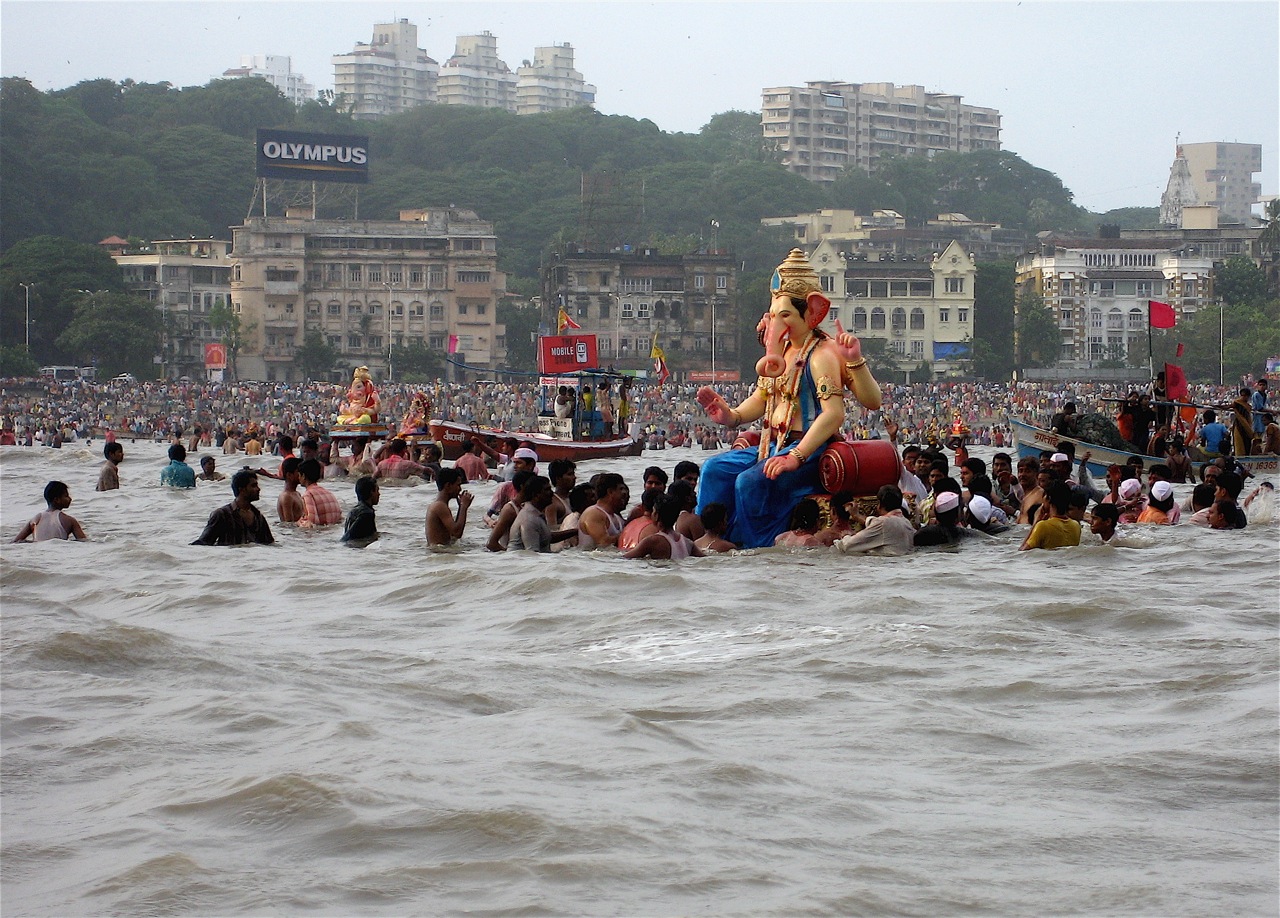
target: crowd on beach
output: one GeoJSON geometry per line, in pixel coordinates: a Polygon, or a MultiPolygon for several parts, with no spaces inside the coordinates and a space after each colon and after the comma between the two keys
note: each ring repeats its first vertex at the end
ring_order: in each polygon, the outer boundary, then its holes
{"type": "MultiPolygon", "coordinates": [[[[328,439],[334,400],[333,387],[231,384],[125,387],[80,384],[51,387],[34,398],[4,390],[4,432],[23,429],[23,443],[50,446],[104,432],[104,457],[96,490],[120,489],[119,467],[128,441],[169,439],[169,463],[160,474],[161,485],[194,489],[199,481],[225,481],[215,455],[259,457],[259,465],[230,477],[233,501],[214,510],[195,544],[274,543],[271,526],[258,507],[262,478],[280,482],[275,525],[342,528],[342,541],[361,545],[379,537],[376,515],[382,481],[417,477],[435,482],[436,494],[425,511],[426,535],[433,548],[457,544],[466,529],[473,481],[495,481],[497,489],[483,517],[488,551],[558,552],[567,548],[619,550],[628,557],[679,558],[736,548],[727,538],[726,506],[698,506],[699,463],[685,459],[669,472],[657,464],[646,469],[635,500],[624,476],[607,471],[579,484],[575,463],[562,459],[541,467],[533,444],[514,437],[474,437],[451,464],[433,441],[328,439]],[[351,482],[355,504],[346,514],[332,488],[341,478],[351,482]],[[198,474],[186,457],[205,448],[198,474]]],[[[898,554],[980,538],[1005,542],[1026,527],[1020,549],[1078,546],[1084,530],[1106,543],[1127,526],[1190,524],[1220,530],[1244,529],[1251,515],[1270,521],[1276,504],[1268,480],[1244,496],[1249,471],[1235,460],[1228,430],[1205,411],[1197,443],[1186,444],[1153,414],[1143,425],[1163,462],[1136,455],[1095,482],[1069,439],[1039,456],[1017,460],[1004,450],[1007,414],[1020,408],[1061,434],[1072,434],[1077,400],[1109,410],[1115,398],[1128,410],[1130,394],[1097,383],[1060,388],[933,384],[885,388],[882,411],[855,416],[844,435],[851,440],[885,435],[902,446],[900,479],[871,495],[835,494],[802,500],[776,544],[786,548],[898,554]],[[991,464],[968,454],[974,442],[998,448],[991,464]],[[1174,485],[1195,485],[1181,503],[1174,498],[1174,485]],[[1201,462],[1198,482],[1191,475],[1190,448],[1201,462]],[[964,425],[966,438],[946,440],[964,425]]],[[[699,416],[694,387],[636,388],[632,424],[660,425],[667,439],[719,448],[727,434],[699,416]]],[[[485,424],[484,411],[526,426],[541,408],[517,387],[489,383],[489,389],[436,386],[430,400],[441,414],[485,424]]],[[[68,485],[52,480],[45,492],[47,510],[26,523],[15,540],[84,537],[83,529],[69,513],[68,485]]],[[[391,386],[383,405],[406,401],[420,389],[391,386]]],[[[1260,405],[1267,406],[1266,380],[1259,380],[1260,405]]],[[[1227,393],[1197,392],[1206,401],[1227,393]]],[[[1271,411],[1249,413],[1265,421],[1271,411]]]]}

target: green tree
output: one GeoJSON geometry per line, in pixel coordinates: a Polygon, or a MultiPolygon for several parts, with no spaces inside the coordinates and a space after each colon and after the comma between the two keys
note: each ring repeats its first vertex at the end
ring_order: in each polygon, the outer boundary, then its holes
{"type": "Polygon", "coordinates": [[[1213,306],[1202,308],[1178,325],[1178,338],[1185,344],[1186,352],[1182,358],[1176,359],[1191,382],[1222,382],[1230,384],[1248,372],[1256,377],[1264,371],[1266,359],[1280,353],[1280,300],[1272,299],[1257,307],[1243,305],[1213,306]]]}
{"type": "Polygon", "coordinates": [[[218,302],[208,312],[208,321],[212,329],[219,333],[221,342],[226,346],[231,379],[238,379],[237,363],[239,354],[245,345],[248,338],[256,328],[256,323],[243,323],[240,317],[225,302],[218,302]]]}
{"type": "Polygon", "coordinates": [[[1243,256],[1232,256],[1215,271],[1214,279],[1215,293],[1220,300],[1229,306],[1240,305],[1259,306],[1268,299],[1268,290],[1265,272],[1258,268],[1251,259],[1243,256]]]}
{"type": "Polygon", "coordinates": [[[320,329],[315,327],[306,329],[303,343],[295,351],[295,364],[307,380],[326,380],[337,361],[339,353],[329,342],[320,329]]]}
{"type": "Polygon", "coordinates": [[[96,366],[101,375],[113,376],[123,372],[131,372],[143,378],[154,375],[153,357],[159,352],[161,319],[153,304],[141,297],[126,293],[98,291],[91,293],[75,293],[75,317],[58,339],[58,346],[76,358],[76,362],[96,366]]]}
{"type": "Polygon", "coordinates": [[[39,370],[39,365],[26,351],[24,347],[19,344],[13,345],[0,345],[0,377],[8,378],[19,377],[33,377],[37,375],[39,370]]]}
{"type": "Polygon", "coordinates": [[[508,296],[499,301],[497,309],[498,322],[506,327],[507,368],[530,372],[536,371],[537,363],[536,337],[540,319],[540,309],[530,301],[530,297],[508,296]]]}
{"type": "Polygon", "coordinates": [[[1061,334],[1054,316],[1046,306],[1042,296],[1029,289],[1025,288],[1018,292],[1016,299],[1016,331],[1017,341],[1015,359],[1016,365],[1023,368],[1051,367],[1058,361],[1061,349],[1061,334]]]}
{"type": "Polygon", "coordinates": [[[1015,281],[1016,267],[1012,261],[978,263],[976,270],[974,297],[974,373],[991,380],[1008,380],[1014,368],[1015,281]]]}
{"type": "Polygon", "coordinates": [[[30,284],[31,351],[33,358],[42,364],[66,363],[73,357],[57,343],[73,320],[76,292],[82,289],[116,291],[123,290],[122,277],[116,264],[102,248],[54,236],[35,236],[17,243],[0,256],[0,339],[7,343],[25,342],[24,325],[27,313],[27,290],[22,284],[30,284]]]}
{"type": "Polygon", "coordinates": [[[392,348],[392,359],[396,380],[403,383],[414,384],[424,384],[441,378],[444,362],[441,352],[419,344],[412,344],[404,347],[392,348]]]}

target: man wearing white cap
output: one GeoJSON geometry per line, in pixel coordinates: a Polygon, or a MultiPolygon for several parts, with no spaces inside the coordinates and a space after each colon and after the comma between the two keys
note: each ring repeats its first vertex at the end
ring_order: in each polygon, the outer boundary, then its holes
{"type": "MultiPolygon", "coordinates": [[[[517,494],[509,475],[498,488],[484,518],[486,524],[492,526],[497,519],[506,503],[514,499],[517,494]]],[[[533,449],[526,447],[515,449],[510,465],[512,475],[520,471],[528,471],[536,475],[538,456],[533,449]]]]}
{"type": "Polygon", "coordinates": [[[934,513],[936,522],[922,527],[914,536],[913,542],[916,547],[953,544],[971,533],[959,527],[959,519],[961,510],[959,493],[948,490],[939,492],[934,503],[934,513]]]}
{"type": "Polygon", "coordinates": [[[1172,511],[1177,509],[1172,486],[1168,481],[1157,481],[1151,487],[1150,498],[1147,505],[1138,517],[1137,522],[1164,525],[1173,525],[1175,521],[1172,517],[1172,511]]]}

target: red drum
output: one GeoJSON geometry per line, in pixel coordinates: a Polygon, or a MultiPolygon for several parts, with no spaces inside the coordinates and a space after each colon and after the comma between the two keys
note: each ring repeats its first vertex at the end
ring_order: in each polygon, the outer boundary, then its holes
{"type": "Polygon", "coordinates": [[[819,461],[820,484],[831,495],[846,490],[856,496],[874,494],[884,485],[898,485],[901,473],[901,460],[893,444],[886,440],[867,440],[863,441],[837,441],[826,448],[819,461]]]}
{"type": "Polygon", "coordinates": [[[749,430],[742,431],[733,442],[731,448],[736,450],[747,448],[755,449],[759,447],[761,432],[758,428],[749,430]]]}

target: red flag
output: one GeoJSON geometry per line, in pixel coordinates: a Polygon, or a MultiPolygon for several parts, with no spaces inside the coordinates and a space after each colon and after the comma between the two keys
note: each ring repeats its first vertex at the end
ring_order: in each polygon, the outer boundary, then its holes
{"type": "Polygon", "coordinates": [[[1149,299],[1149,323],[1151,327],[1164,329],[1176,327],[1176,312],[1169,304],[1149,299]]]}
{"type": "Polygon", "coordinates": [[[560,307],[558,315],[558,333],[563,334],[566,329],[579,329],[582,327],[571,318],[563,307],[560,307]]]}
{"type": "Polygon", "coordinates": [[[1166,396],[1170,401],[1185,401],[1189,395],[1189,388],[1187,380],[1181,367],[1170,363],[1164,363],[1166,396]]]}
{"type": "Polygon", "coordinates": [[[1177,345],[1176,353],[1175,357],[1181,358],[1184,354],[1184,344],[1180,342],[1177,345]]]}

